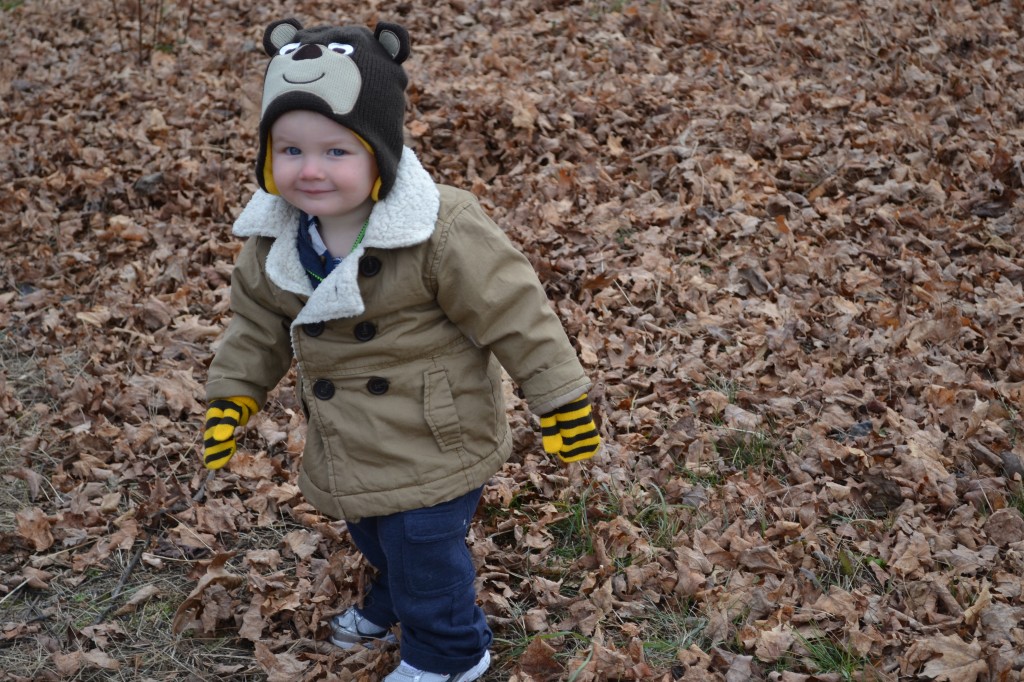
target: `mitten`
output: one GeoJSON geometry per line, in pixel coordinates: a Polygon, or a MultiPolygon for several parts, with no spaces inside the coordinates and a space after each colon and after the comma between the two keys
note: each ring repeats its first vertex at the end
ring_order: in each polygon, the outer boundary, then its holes
{"type": "Polygon", "coordinates": [[[564,462],[573,462],[590,458],[598,451],[601,441],[594,422],[590,403],[586,393],[577,399],[542,416],[540,420],[544,450],[550,454],[555,454],[564,462]]]}
{"type": "Polygon", "coordinates": [[[251,415],[258,411],[258,406],[252,398],[242,396],[230,398],[217,399],[212,402],[207,412],[204,436],[204,464],[209,469],[217,469],[225,466],[236,450],[236,443],[234,435],[235,428],[246,425],[251,415]]]}

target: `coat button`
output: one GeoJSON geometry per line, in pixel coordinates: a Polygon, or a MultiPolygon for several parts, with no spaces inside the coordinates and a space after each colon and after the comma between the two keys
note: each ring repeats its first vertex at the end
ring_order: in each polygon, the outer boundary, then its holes
{"type": "Polygon", "coordinates": [[[329,400],[335,395],[335,387],[331,381],[324,379],[318,379],[313,386],[313,392],[316,398],[325,401],[329,400]]]}
{"type": "Polygon", "coordinates": [[[321,335],[325,328],[325,323],[322,321],[312,323],[303,324],[303,329],[306,334],[311,337],[317,337],[321,335]]]}
{"type": "Polygon", "coordinates": [[[390,383],[387,378],[379,377],[371,377],[367,383],[367,390],[374,395],[383,395],[388,391],[390,383]]]}
{"type": "Polygon", "coordinates": [[[374,338],[377,332],[376,326],[372,322],[364,321],[357,324],[354,329],[354,335],[356,339],[361,342],[366,342],[374,338]]]}
{"type": "Polygon", "coordinates": [[[367,277],[374,277],[381,271],[382,265],[380,259],[374,256],[366,256],[359,260],[359,271],[362,276],[367,277]]]}
{"type": "Polygon", "coordinates": [[[290,331],[292,320],[288,318],[282,318],[281,320],[281,324],[282,328],[283,328],[290,331]]]}

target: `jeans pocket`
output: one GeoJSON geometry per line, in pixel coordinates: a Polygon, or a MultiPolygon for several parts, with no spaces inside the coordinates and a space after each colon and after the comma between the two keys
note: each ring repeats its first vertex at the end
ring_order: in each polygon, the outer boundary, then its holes
{"type": "Polygon", "coordinates": [[[406,587],[411,594],[423,597],[439,596],[463,588],[472,583],[475,577],[475,569],[465,540],[473,511],[466,502],[465,496],[433,507],[404,513],[404,534],[406,545],[403,555],[406,587]]]}

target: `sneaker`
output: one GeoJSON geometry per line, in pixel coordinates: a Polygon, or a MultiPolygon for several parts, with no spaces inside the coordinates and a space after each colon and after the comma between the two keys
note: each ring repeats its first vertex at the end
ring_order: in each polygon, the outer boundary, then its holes
{"type": "Polygon", "coordinates": [[[396,638],[389,629],[381,627],[362,617],[354,606],[343,613],[333,616],[330,620],[331,633],[328,639],[331,643],[343,649],[350,649],[357,644],[361,644],[371,649],[375,640],[386,642],[395,642],[396,638]]]}
{"type": "Polygon", "coordinates": [[[480,660],[470,669],[460,673],[446,675],[421,671],[402,660],[399,666],[385,678],[383,682],[469,682],[479,679],[489,667],[490,661],[489,651],[485,651],[480,660]]]}

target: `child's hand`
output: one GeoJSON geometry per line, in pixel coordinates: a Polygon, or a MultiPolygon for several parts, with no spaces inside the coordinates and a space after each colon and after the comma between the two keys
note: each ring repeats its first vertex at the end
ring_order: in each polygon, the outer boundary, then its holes
{"type": "Polygon", "coordinates": [[[577,399],[542,416],[540,420],[544,450],[550,454],[555,454],[564,462],[572,462],[588,459],[596,453],[602,443],[593,420],[591,406],[586,393],[577,399]]]}
{"type": "Polygon", "coordinates": [[[236,450],[236,444],[234,433],[236,427],[245,425],[252,414],[259,410],[253,398],[242,396],[214,400],[208,409],[204,435],[204,464],[209,469],[217,469],[225,466],[236,450]]]}

